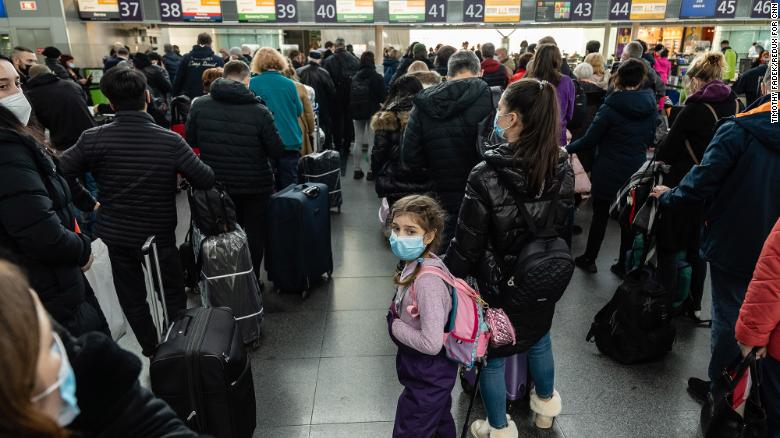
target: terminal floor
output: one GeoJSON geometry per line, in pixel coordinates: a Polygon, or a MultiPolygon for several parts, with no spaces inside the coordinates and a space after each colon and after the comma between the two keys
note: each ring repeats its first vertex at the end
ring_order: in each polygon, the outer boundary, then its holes
{"type": "MultiPolygon", "coordinates": [[[[386,437],[391,435],[397,398],[402,389],[395,374],[395,348],[387,336],[385,313],[394,291],[391,279],[396,263],[381,234],[377,216],[378,202],[371,182],[352,180],[350,172],[343,182],[343,213],[332,215],[332,236],[335,271],[332,280],[316,287],[304,301],[299,294],[280,295],[266,287],[264,331],[260,348],[251,353],[257,408],[256,438],[341,438],[386,437]]],[[[613,438],[697,437],[700,407],[685,391],[688,376],[705,376],[709,354],[709,330],[678,319],[678,338],[672,352],[659,362],[624,367],[599,354],[595,345],[584,341],[594,315],[609,299],[619,282],[608,270],[616,255],[619,236],[616,224],[611,224],[598,262],[599,274],[589,275],[577,270],[567,292],[557,306],[552,332],[556,374],[554,383],[563,400],[563,411],[550,432],[534,429],[531,412],[521,407],[513,413],[522,437],[613,438]]],[[[453,413],[460,432],[469,400],[457,383],[453,391],[453,413]]],[[[573,254],[580,255],[586,242],[590,213],[587,206],[577,212],[577,221],[586,231],[573,239],[573,254]]],[[[182,241],[189,214],[185,196],[179,196],[179,237],[182,241]]],[[[119,342],[129,348],[140,351],[130,334],[119,342]]],[[[478,399],[472,418],[484,418],[484,412],[478,399]]],[[[705,316],[709,314],[709,285],[705,294],[705,316]]]]}

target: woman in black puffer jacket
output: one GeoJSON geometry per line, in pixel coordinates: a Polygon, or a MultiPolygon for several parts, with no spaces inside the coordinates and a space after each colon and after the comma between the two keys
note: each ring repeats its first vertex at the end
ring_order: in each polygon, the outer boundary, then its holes
{"type": "MultiPolygon", "coordinates": [[[[380,198],[386,198],[391,206],[397,200],[407,195],[417,193],[424,193],[431,188],[423,184],[416,184],[412,174],[401,167],[400,158],[401,139],[413,104],[413,99],[423,88],[421,82],[413,76],[405,76],[398,79],[391,87],[387,98],[380,109],[373,117],[371,121],[371,127],[375,134],[374,145],[371,155],[371,172],[376,176],[375,191],[380,198]]],[[[423,176],[422,180],[427,179],[423,176]]]]}
{"type": "Polygon", "coordinates": [[[574,179],[567,155],[558,147],[559,115],[556,90],[551,84],[533,79],[523,79],[509,86],[501,98],[495,121],[495,133],[508,142],[485,153],[485,160],[474,167],[469,177],[455,235],[447,252],[446,264],[457,277],[475,276],[478,281],[482,295],[492,307],[501,308],[507,313],[516,331],[516,344],[489,351],[487,365],[481,373],[480,386],[488,415],[488,421],[477,420],[471,427],[472,435],[479,437],[518,437],[514,422],[507,422],[505,415],[505,357],[528,350],[529,368],[537,388],[531,394],[531,408],[537,415],[537,427],[550,428],[554,418],[560,411],[560,397],[554,389],[554,363],[549,333],[555,308],[555,302],[520,303],[522,297],[502,293],[499,286],[508,274],[501,269],[513,266],[520,251],[533,236],[513,194],[520,197],[538,228],[551,213],[558,236],[566,235],[573,206],[574,179]]]}
{"type": "MultiPolygon", "coordinates": [[[[27,120],[20,121],[16,112],[20,106],[14,107],[14,112],[0,103],[0,197],[0,258],[6,258],[20,265],[29,277],[33,288],[37,290],[46,309],[54,318],[75,335],[90,331],[101,331],[108,334],[108,327],[94,295],[82,272],[92,264],[90,238],[76,231],[76,218],[74,202],[84,211],[92,211],[97,204],[88,192],[74,181],[67,182],[57,171],[52,157],[26,125],[27,120]]],[[[3,58],[0,63],[9,62],[3,58]]]]}

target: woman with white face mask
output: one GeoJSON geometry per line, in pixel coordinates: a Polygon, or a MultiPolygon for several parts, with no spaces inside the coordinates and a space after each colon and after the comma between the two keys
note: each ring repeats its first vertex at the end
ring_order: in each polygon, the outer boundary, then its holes
{"type": "Polygon", "coordinates": [[[120,438],[127,437],[170,437],[185,438],[199,436],[187,428],[169,407],[137,382],[141,367],[139,359],[129,352],[122,350],[107,336],[93,332],[76,339],[52,322],[45,309],[20,270],[8,262],[0,261],[0,355],[3,359],[0,364],[0,436],[32,438],[64,438],[70,436],[86,436],[120,438]]]}
{"type": "Polygon", "coordinates": [[[108,333],[107,325],[93,293],[82,274],[91,266],[91,240],[78,232],[74,205],[83,211],[93,211],[100,205],[75,181],[68,182],[57,173],[54,156],[48,152],[40,135],[27,127],[31,112],[30,104],[20,89],[18,75],[8,59],[0,59],[0,166],[0,246],[7,251],[5,257],[24,267],[48,312],[60,323],[76,335],[95,330],[108,333]]]}

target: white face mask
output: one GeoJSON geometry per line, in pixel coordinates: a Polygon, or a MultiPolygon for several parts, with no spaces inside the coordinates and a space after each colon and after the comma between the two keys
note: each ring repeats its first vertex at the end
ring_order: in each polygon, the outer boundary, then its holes
{"type": "Polygon", "coordinates": [[[10,110],[24,126],[27,126],[32,112],[32,108],[29,102],[23,92],[19,91],[18,93],[4,97],[0,99],[0,104],[10,110]]]}

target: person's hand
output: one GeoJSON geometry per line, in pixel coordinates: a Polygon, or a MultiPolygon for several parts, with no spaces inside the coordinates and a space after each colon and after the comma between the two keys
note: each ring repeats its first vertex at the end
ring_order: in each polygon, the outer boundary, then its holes
{"type": "Polygon", "coordinates": [[[97,202],[97,200],[93,209],[93,212],[97,212],[100,208],[101,206],[100,202],[97,202]]]}
{"type": "Polygon", "coordinates": [[[87,262],[84,266],[81,267],[82,272],[88,272],[91,267],[94,260],[94,256],[92,255],[91,254],[87,262]]]}
{"type": "Polygon", "coordinates": [[[653,187],[653,188],[650,194],[651,197],[658,198],[665,193],[671,190],[669,187],[661,185],[653,187]]]}
{"type": "MultiPolygon", "coordinates": [[[[739,346],[741,351],[742,357],[745,357],[753,350],[754,346],[750,346],[739,343],[739,346]]],[[[756,359],[760,359],[766,356],[767,350],[766,346],[762,346],[756,353],[756,359]]]]}

